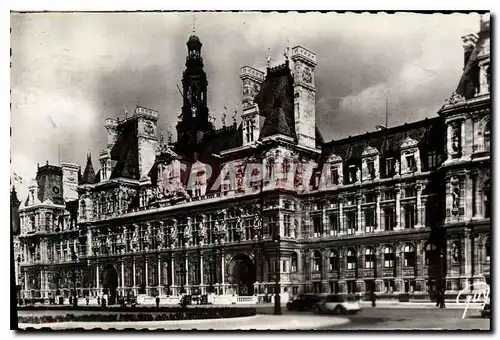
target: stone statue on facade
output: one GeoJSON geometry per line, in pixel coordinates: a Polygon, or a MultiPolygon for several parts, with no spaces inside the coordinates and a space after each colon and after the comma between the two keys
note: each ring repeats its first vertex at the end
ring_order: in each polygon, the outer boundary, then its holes
{"type": "Polygon", "coordinates": [[[459,153],[460,151],[460,140],[457,129],[455,127],[452,131],[452,140],[451,147],[452,145],[451,151],[452,149],[452,155],[455,155],[459,153]]]}
{"type": "Polygon", "coordinates": [[[361,171],[359,167],[358,166],[356,173],[356,182],[360,182],[361,178],[361,171]]]}
{"type": "Polygon", "coordinates": [[[460,249],[457,243],[455,243],[453,244],[452,253],[452,258],[455,263],[461,262],[460,261],[460,249]]]}
{"type": "Polygon", "coordinates": [[[202,242],[206,240],[207,236],[207,230],[203,221],[202,220],[199,224],[199,231],[200,241],[202,242]]]}
{"type": "Polygon", "coordinates": [[[174,218],[173,223],[170,227],[170,246],[172,247],[174,246],[176,241],[178,237],[177,228],[177,222],[174,218]]]}
{"type": "Polygon", "coordinates": [[[400,164],[398,160],[396,159],[394,166],[394,171],[395,175],[399,175],[400,173],[400,164]]]}

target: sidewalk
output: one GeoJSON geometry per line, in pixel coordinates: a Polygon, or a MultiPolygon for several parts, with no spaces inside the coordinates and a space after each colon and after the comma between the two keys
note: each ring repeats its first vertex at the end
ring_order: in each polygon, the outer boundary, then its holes
{"type": "MultiPolygon", "coordinates": [[[[408,302],[388,301],[380,300],[376,302],[376,307],[387,308],[418,308],[416,309],[428,308],[437,309],[435,302],[408,302]]],[[[458,304],[454,301],[446,301],[445,306],[448,309],[465,309],[466,304],[462,303],[458,304]]],[[[467,309],[480,309],[483,305],[480,303],[470,303],[467,309]]],[[[371,301],[359,301],[361,308],[366,308],[371,307],[371,301]]]]}
{"type": "Polygon", "coordinates": [[[344,324],[349,322],[348,318],[343,318],[327,316],[307,315],[256,315],[249,317],[220,319],[198,320],[161,321],[139,322],[69,322],[38,324],[19,324],[19,328],[24,329],[31,327],[36,329],[48,327],[54,330],[79,329],[100,329],[105,330],[110,329],[147,329],[152,330],[156,329],[167,330],[241,330],[291,330],[304,329],[308,330],[329,327],[344,324]]]}

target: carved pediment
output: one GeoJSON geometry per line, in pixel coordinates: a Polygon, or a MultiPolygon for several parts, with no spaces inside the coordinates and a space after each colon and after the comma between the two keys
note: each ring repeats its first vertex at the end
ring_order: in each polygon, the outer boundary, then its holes
{"type": "Polygon", "coordinates": [[[362,157],[366,157],[376,155],[379,153],[377,149],[373,147],[369,146],[367,146],[362,153],[362,157]]]}
{"type": "Polygon", "coordinates": [[[333,153],[331,154],[330,155],[327,160],[328,163],[333,163],[342,162],[342,158],[339,156],[333,153]]]}
{"type": "Polygon", "coordinates": [[[410,138],[412,137],[407,137],[403,142],[401,145],[401,149],[405,149],[409,148],[416,147],[418,146],[418,142],[414,139],[410,138]]]}

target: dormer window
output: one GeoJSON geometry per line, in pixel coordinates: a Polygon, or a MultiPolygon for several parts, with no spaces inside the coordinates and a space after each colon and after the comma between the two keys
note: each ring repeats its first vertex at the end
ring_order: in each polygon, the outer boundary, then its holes
{"type": "Polygon", "coordinates": [[[436,167],[437,165],[437,151],[433,150],[432,150],[428,152],[428,167],[431,169],[436,167]]]}
{"type": "Polygon", "coordinates": [[[249,119],[250,120],[246,120],[245,125],[245,135],[246,143],[249,143],[254,141],[254,134],[255,124],[253,120],[249,119]]]}
{"type": "Polygon", "coordinates": [[[282,163],[282,172],[284,176],[284,178],[287,178],[290,171],[291,165],[290,167],[290,162],[289,160],[285,158],[282,163]]]}
{"type": "Polygon", "coordinates": [[[372,160],[367,160],[366,165],[367,163],[367,168],[368,174],[370,179],[374,179],[375,177],[375,170],[374,161],[372,160]]]}
{"type": "Polygon", "coordinates": [[[350,165],[349,168],[349,183],[353,183],[356,182],[356,172],[357,170],[355,165],[350,165]]]}
{"type": "Polygon", "coordinates": [[[413,154],[412,155],[408,155],[406,156],[407,168],[409,172],[414,172],[418,169],[416,167],[415,158],[413,154]]]}

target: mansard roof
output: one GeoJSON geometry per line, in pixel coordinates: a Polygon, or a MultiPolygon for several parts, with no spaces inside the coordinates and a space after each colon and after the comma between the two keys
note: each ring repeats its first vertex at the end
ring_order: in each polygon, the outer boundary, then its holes
{"type": "Polygon", "coordinates": [[[253,101],[258,104],[260,114],[265,118],[264,123],[260,134],[260,138],[279,134],[294,138],[296,138],[295,132],[294,113],[293,80],[289,66],[288,61],[284,64],[273,68],[268,68],[265,82],[261,87],[259,92],[253,101]]]}
{"type": "Polygon", "coordinates": [[[129,119],[118,126],[118,134],[116,142],[111,151],[111,159],[117,162],[113,169],[111,174],[110,179],[119,178],[119,177],[139,180],[139,157],[138,152],[137,119],[129,119]]]}
{"type": "Polygon", "coordinates": [[[323,146],[323,151],[320,163],[325,161],[332,153],[340,157],[345,162],[359,162],[365,149],[369,147],[375,148],[380,153],[381,157],[394,156],[399,155],[401,146],[406,139],[409,138],[416,140],[421,150],[441,150],[443,143],[443,132],[444,130],[442,120],[438,117],[418,121],[410,124],[406,124],[384,130],[377,131],[326,143],[323,146]]]}
{"type": "Polygon", "coordinates": [[[489,25],[482,25],[481,30],[478,35],[478,39],[473,49],[465,66],[461,77],[455,92],[459,95],[465,97],[466,99],[470,99],[474,97],[476,93],[476,89],[479,85],[479,64],[478,59],[485,51],[485,49],[489,49],[490,43],[490,30],[489,25]]]}

